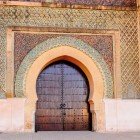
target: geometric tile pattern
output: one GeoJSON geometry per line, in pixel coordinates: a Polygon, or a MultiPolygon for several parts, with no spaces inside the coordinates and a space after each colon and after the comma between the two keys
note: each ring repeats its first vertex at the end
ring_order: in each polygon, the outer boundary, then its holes
{"type": "MultiPolygon", "coordinates": [[[[5,89],[5,84],[6,76],[5,78],[6,64],[6,52],[5,54],[6,50],[6,28],[4,26],[0,25],[0,87],[3,89],[5,89]]],[[[3,95],[0,95],[1,96],[3,97],[3,95]]]]}
{"type": "MultiPolygon", "coordinates": [[[[112,78],[113,76],[113,40],[112,36],[106,35],[85,35],[67,34],[63,35],[63,34],[43,34],[24,33],[16,32],[14,35],[14,66],[15,76],[17,71],[19,67],[19,66],[24,58],[29,52],[30,51],[38,44],[39,44],[44,41],[50,38],[55,38],[60,36],[71,37],[77,39],[79,39],[83,41],[93,47],[101,54],[105,61],[107,63],[110,70],[112,74],[112,78]]],[[[52,29],[53,31],[55,30],[53,29],[52,29]]]]}
{"type": "Polygon", "coordinates": [[[15,85],[15,91],[16,97],[22,97],[26,96],[24,95],[26,87],[25,86],[27,74],[29,69],[37,58],[47,51],[57,47],[62,46],[60,45],[69,46],[75,48],[78,50],[82,51],[91,58],[99,69],[102,74],[104,82],[104,97],[109,98],[113,98],[113,81],[111,73],[108,67],[101,54],[92,47],[87,44],[84,42],[82,40],[73,38],[74,37],[58,36],[60,37],[52,38],[51,38],[39,44],[29,52],[23,60],[20,66],[16,76],[15,85]]]}
{"type": "Polygon", "coordinates": [[[129,11],[101,10],[79,9],[62,9],[56,8],[40,7],[8,6],[1,6],[0,9],[0,47],[1,51],[0,60],[1,60],[0,65],[0,83],[5,89],[5,79],[6,61],[6,57],[5,59],[6,53],[6,26],[16,26],[41,27],[45,27],[72,28],[83,29],[112,30],[116,30],[120,31],[121,41],[120,39],[121,47],[120,45],[121,51],[121,72],[122,94],[122,98],[140,98],[140,90],[139,67],[139,63],[138,44],[138,40],[137,17],[137,11],[129,11]]]}

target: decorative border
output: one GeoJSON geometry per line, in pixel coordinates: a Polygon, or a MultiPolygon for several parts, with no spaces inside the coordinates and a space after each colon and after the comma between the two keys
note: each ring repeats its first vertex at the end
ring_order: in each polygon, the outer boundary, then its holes
{"type": "MultiPolygon", "coordinates": [[[[136,8],[134,11],[130,10],[130,11],[123,10],[119,11],[115,9],[113,10],[105,10],[103,6],[104,10],[84,9],[80,9],[60,8],[53,8],[41,5],[39,6],[32,5],[28,6],[23,5],[17,6],[16,4],[12,6],[2,4],[0,7],[1,14],[0,12],[0,47],[1,57],[0,55],[1,60],[0,67],[0,83],[3,89],[7,91],[11,88],[9,92],[13,94],[13,86],[7,84],[10,82],[8,81],[12,79],[10,75],[11,69],[8,62],[12,59],[10,57],[6,59],[6,47],[8,43],[6,39],[7,38],[6,30],[10,27],[18,27],[18,31],[23,27],[27,28],[32,27],[40,30],[43,32],[45,28],[63,28],[70,29],[74,28],[81,31],[90,30],[94,30],[94,33],[96,33],[96,30],[105,30],[102,32],[107,32],[111,30],[116,31],[117,29],[120,33],[120,38],[114,39],[120,41],[120,59],[119,64],[115,63],[116,68],[116,64],[120,66],[121,71],[120,75],[116,74],[116,79],[120,78],[118,84],[113,84],[118,87],[114,89],[120,90],[120,98],[125,98],[129,99],[128,90],[130,84],[134,87],[136,91],[133,99],[140,98],[140,90],[139,69],[139,61],[138,30],[138,14],[136,8]]],[[[6,97],[8,97],[7,94],[6,92],[6,97]]],[[[27,31],[31,31],[30,29],[27,31]]]]}
{"type": "Polygon", "coordinates": [[[101,72],[103,77],[104,83],[104,94],[106,98],[113,98],[113,79],[106,63],[102,57],[95,49],[79,39],[77,39],[70,37],[55,37],[57,38],[49,39],[41,43],[34,48],[29,53],[24,59],[21,64],[17,73],[15,83],[15,93],[16,97],[24,97],[25,90],[26,76],[30,67],[37,58],[45,52],[56,47],[58,47],[64,45],[68,46],[73,47],[85,53],[86,54],[94,61],[101,72]]]}
{"type": "MultiPolygon", "coordinates": [[[[66,33],[64,29],[63,28],[64,33],[63,34],[60,30],[60,33],[52,32],[44,33],[40,32],[36,33],[32,32],[24,33],[26,32],[14,32],[14,52],[14,74],[15,76],[21,63],[24,58],[29,52],[30,51],[39,44],[46,40],[51,38],[55,38],[59,36],[72,37],[76,39],[80,39],[91,46],[92,47],[93,47],[101,54],[108,66],[113,76],[114,72],[113,65],[114,65],[113,54],[113,36],[110,34],[106,35],[100,34],[88,34],[84,33],[80,34],[77,33],[76,35],[74,32],[76,32],[78,31],[76,30],[71,33],[66,33]]],[[[72,32],[72,28],[71,30],[72,32]]],[[[54,29],[53,30],[54,32],[54,29]]]]}
{"type": "Polygon", "coordinates": [[[5,99],[6,97],[6,91],[5,93],[6,89],[6,73],[5,75],[6,67],[6,57],[7,57],[5,52],[6,48],[6,27],[0,25],[0,85],[1,89],[0,94],[0,99],[5,99]]]}

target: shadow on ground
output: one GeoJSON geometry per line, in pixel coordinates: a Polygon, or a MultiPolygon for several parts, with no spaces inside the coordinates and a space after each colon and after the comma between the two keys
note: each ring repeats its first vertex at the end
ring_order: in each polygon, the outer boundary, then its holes
{"type": "Polygon", "coordinates": [[[75,131],[77,132],[69,131],[71,132],[66,131],[60,132],[62,131],[53,131],[53,132],[48,131],[46,132],[28,133],[0,133],[0,140],[140,140],[140,132],[134,133],[97,133],[86,131],[75,131]]]}

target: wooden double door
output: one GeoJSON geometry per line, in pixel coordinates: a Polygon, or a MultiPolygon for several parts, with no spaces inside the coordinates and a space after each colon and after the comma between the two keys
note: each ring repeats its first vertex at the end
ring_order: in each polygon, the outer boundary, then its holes
{"type": "Polygon", "coordinates": [[[89,112],[89,106],[88,102],[89,88],[87,79],[83,72],[76,66],[66,61],[58,61],[48,66],[42,71],[38,77],[36,86],[38,99],[36,107],[35,122],[35,127],[36,131],[60,131],[67,130],[65,131],[84,130],[91,130],[91,116],[89,112]]]}

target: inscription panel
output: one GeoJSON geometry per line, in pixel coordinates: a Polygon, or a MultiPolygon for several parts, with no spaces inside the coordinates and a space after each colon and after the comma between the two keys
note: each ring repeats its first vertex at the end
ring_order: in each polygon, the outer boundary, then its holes
{"type": "MultiPolygon", "coordinates": [[[[16,0],[16,1],[31,2],[42,2],[57,3],[65,4],[80,5],[88,5],[97,6],[101,5],[106,6],[115,6],[128,7],[132,7],[136,6],[136,0],[16,0]]],[[[8,1],[6,0],[0,0],[1,1],[8,1]]]]}

